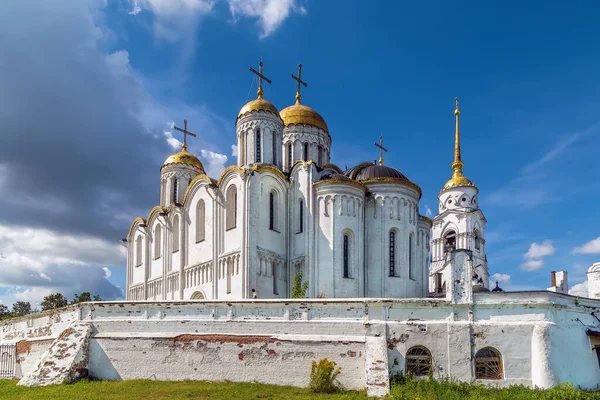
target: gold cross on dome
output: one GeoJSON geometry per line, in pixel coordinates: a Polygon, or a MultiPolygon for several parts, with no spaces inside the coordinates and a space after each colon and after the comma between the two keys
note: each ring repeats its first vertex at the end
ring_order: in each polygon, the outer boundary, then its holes
{"type": "Polygon", "coordinates": [[[297,87],[296,100],[299,104],[301,99],[301,93],[300,95],[301,89],[301,85],[303,85],[307,88],[307,83],[303,81],[302,82],[301,76],[302,70],[302,66],[301,62],[298,66],[298,74],[297,78],[293,73],[291,75],[292,79],[293,79],[297,81],[297,87]]]}
{"type": "Polygon", "coordinates": [[[187,130],[187,120],[184,119],[184,128],[182,129],[176,126],[174,126],[174,129],[179,131],[182,132],[183,132],[184,138],[183,145],[182,147],[185,152],[187,149],[187,142],[186,138],[188,134],[189,135],[193,137],[196,137],[197,135],[187,130]]]}
{"type": "Polygon", "coordinates": [[[375,142],[374,145],[379,148],[380,155],[379,160],[379,165],[383,165],[383,155],[382,157],[383,151],[388,152],[388,149],[384,147],[383,148],[382,141],[383,139],[381,135],[379,143],[375,142]]]}
{"type": "Polygon", "coordinates": [[[250,71],[257,75],[259,79],[259,87],[257,93],[259,99],[261,99],[263,95],[262,83],[263,79],[268,83],[271,84],[271,80],[264,76],[262,72],[263,68],[263,63],[261,60],[259,63],[259,71],[256,71],[254,68],[250,67],[250,71]]]}

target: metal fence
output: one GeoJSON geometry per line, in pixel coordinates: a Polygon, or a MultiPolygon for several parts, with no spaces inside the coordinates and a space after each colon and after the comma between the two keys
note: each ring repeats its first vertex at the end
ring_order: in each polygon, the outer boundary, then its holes
{"type": "Polygon", "coordinates": [[[16,345],[0,345],[0,378],[7,378],[11,379],[14,378],[15,367],[16,353],[16,345]]]}

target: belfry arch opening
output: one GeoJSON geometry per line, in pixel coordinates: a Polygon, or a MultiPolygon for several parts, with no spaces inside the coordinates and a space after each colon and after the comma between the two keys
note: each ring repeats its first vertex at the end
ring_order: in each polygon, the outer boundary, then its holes
{"type": "Polygon", "coordinates": [[[457,236],[455,231],[454,230],[450,230],[444,234],[444,238],[443,242],[444,246],[444,255],[445,255],[456,249],[456,238],[457,236]]]}

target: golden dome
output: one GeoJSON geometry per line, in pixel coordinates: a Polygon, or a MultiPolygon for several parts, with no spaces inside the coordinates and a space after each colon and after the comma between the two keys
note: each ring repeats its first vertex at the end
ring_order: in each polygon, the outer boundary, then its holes
{"type": "Polygon", "coordinates": [[[301,104],[298,100],[295,105],[290,106],[282,110],[280,114],[285,126],[296,124],[303,124],[317,127],[328,133],[328,128],[326,123],[322,116],[310,107],[301,104]]]}
{"type": "Polygon", "coordinates": [[[244,115],[253,111],[260,111],[269,112],[275,115],[279,115],[279,112],[275,106],[270,102],[262,98],[262,95],[258,98],[249,102],[242,107],[238,115],[238,119],[244,115]]]}
{"type": "Polygon", "coordinates": [[[449,188],[458,187],[469,186],[476,187],[469,179],[461,175],[459,176],[453,176],[444,186],[442,190],[451,189],[449,188]]]}
{"type": "Polygon", "coordinates": [[[176,164],[183,164],[191,166],[203,171],[204,171],[203,166],[199,159],[183,148],[182,151],[171,155],[166,159],[161,168],[169,165],[176,164]]]}

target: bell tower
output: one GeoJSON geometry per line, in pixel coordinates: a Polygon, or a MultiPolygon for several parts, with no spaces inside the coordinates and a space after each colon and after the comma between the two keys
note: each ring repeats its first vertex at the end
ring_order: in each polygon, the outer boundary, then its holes
{"type": "Polygon", "coordinates": [[[455,98],[455,129],[454,160],[452,164],[453,173],[451,178],[438,193],[438,215],[433,219],[432,242],[432,258],[430,274],[430,287],[433,292],[440,295],[446,292],[449,288],[451,253],[455,250],[469,250],[472,254],[472,278],[473,290],[487,290],[489,285],[489,275],[485,250],[484,229],[487,221],[479,208],[478,199],[478,189],[475,184],[465,177],[462,171],[464,164],[461,157],[459,120],[460,110],[458,104],[458,98],[455,98]]]}

